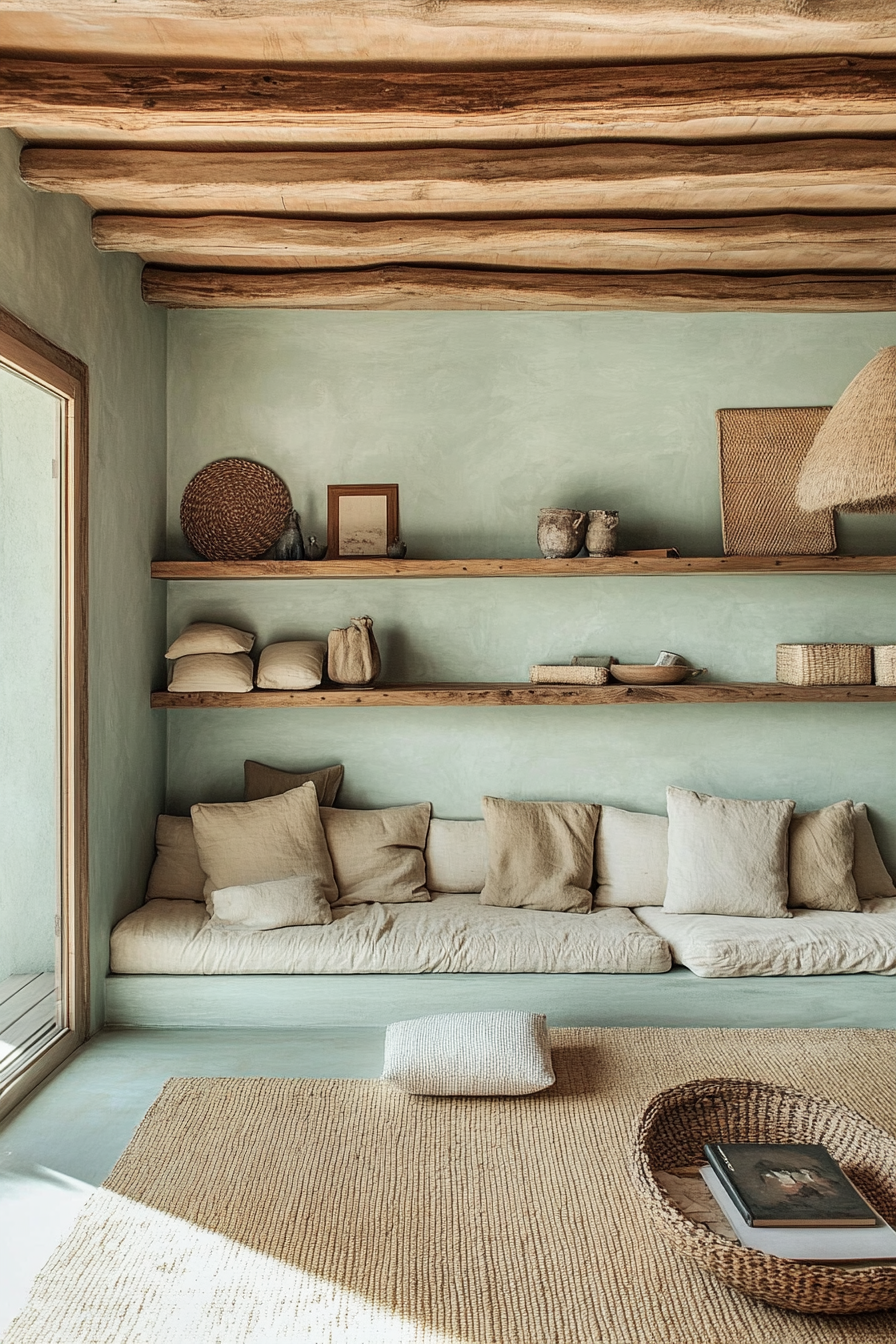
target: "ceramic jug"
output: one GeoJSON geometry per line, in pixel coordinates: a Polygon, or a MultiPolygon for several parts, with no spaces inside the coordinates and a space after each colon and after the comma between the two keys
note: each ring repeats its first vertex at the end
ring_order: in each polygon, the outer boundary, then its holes
{"type": "Polygon", "coordinates": [[[586,514],[577,510],[562,508],[542,508],[538,514],[537,537],[538,545],[544,557],[549,559],[570,558],[578,554],[584,542],[587,519],[586,514]]]}

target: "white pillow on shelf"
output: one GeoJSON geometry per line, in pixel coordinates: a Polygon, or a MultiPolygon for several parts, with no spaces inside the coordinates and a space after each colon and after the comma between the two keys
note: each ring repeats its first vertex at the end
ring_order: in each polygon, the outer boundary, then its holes
{"type": "Polygon", "coordinates": [[[194,622],[187,626],[169,647],[165,655],[168,660],[175,660],[187,655],[248,653],[254,645],[256,635],[224,624],[204,622],[194,622]]]}
{"type": "Polygon", "coordinates": [[[245,653],[235,654],[204,654],[188,655],[177,659],[173,666],[168,687],[169,692],[189,693],[194,692],[247,692],[253,689],[253,667],[251,658],[245,653]]]}
{"type": "Polygon", "coordinates": [[[262,650],[259,660],[256,679],[257,688],[271,690],[312,689],[320,685],[328,645],[321,641],[287,641],[268,645],[262,650]]]}

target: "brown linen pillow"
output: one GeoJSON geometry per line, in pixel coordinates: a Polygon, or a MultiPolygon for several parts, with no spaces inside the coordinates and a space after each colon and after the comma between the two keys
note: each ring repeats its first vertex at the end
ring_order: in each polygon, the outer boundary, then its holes
{"type": "Polygon", "coordinates": [[[308,782],[316,786],[320,807],[333,807],[344,776],[344,766],[336,765],[309,772],[289,772],[248,759],[244,764],[245,802],[283,794],[308,782]]]}
{"type": "Polygon", "coordinates": [[[431,812],[431,803],[419,804],[375,810],[357,810],[321,808],[320,814],[338,889],[337,905],[342,906],[370,903],[400,903],[428,901],[424,853],[431,812]]]}
{"type": "Polygon", "coordinates": [[[860,908],[853,871],[855,844],[854,808],[851,801],[843,801],[806,814],[794,814],[790,826],[789,849],[789,906],[811,909],[858,912],[860,908]]]}
{"type": "Polygon", "coordinates": [[[186,627],[167,649],[165,656],[167,660],[176,660],[185,656],[212,654],[224,655],[250,652],[254,644],[255,634],[219,623],[195,622],[186,627]]]}
{"type": "Polygon", "coordinates": [[[193,824],[190,817],[160,815],[157,820],[155,836],[157,853],[148,881],[146,899],[176,899],[200,902],[204,900],[204,886],[206,875],[200,864],[193,833],[193,824]]]}
{"type": "Polygon", "coordinates": [[[855,839],[854,874],[859,901],[896,896],[896,888],[880,854],[865,803],[854,804],[855,839]]]}
{"type": "Polygon", "coordinates": [[[199,860],[207,875],[204,891],[207,900],[212,891],[235,886],[253,885],[292,876],[317,878],[320,890],[331,904],[338,898],[332,866],[320,818],[315,785],[309,782],[298,788],[278,796],[245,803],[194,805],[191,811],[199,860]]]}
{"type": "Polygon", "coordinates": [[[488,841],[488,874],[479,902],[486,905],[584,913],[591,910],[595,838],[600,811],[600,806],[571,802],[520,802],[484,796],[482,803],[488,841]]]}

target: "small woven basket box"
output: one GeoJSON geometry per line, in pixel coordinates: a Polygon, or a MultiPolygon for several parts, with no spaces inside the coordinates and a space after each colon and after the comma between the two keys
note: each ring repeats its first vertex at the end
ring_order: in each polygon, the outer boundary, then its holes
{"type": "Polygon", "coordinates": [[[874,677],[876,685],[889,686],[896,686],[896,645],[874,646],[874,677]]]}
{"type": "Polygon", "coordinates": [[[827,685],[866,685],[872,683],[872,646],[865,644],[778,644],[776,651],[776,677],[779,682],[800,686],[827,685]]]}

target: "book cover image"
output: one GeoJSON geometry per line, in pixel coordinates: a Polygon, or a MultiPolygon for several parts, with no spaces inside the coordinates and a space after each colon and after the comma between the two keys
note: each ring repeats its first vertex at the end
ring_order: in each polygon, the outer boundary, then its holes
{"type": "Polygon", "coordinates": [[[716,1144],[705,1145],[706,1156],[730,1190],[746,1220],[755,1226],[858,1226],[875,1224],[875,1215],[846,1177],[824,1146],[808,1144],[716,1144]]]}

